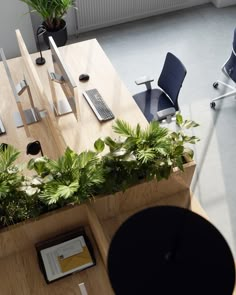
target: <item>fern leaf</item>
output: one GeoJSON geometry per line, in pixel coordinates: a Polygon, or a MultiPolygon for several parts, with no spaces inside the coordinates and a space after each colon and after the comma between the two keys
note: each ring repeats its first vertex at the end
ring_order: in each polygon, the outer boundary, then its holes
{"type": "Polygon", "coordinates": [[[130,136],[134,136],[134,132],[130,125],[126,122],[122,120],[118,119],[115,121],[115,125],[113,125],[113,130],[118,134],[122,135],[126,137],[130,136]]]}

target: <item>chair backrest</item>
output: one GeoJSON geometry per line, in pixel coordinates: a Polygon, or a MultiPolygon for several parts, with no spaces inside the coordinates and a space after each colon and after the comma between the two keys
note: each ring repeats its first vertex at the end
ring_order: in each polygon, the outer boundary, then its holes
{"type": "Polygon", "coordinates": [[[236,82],[236,57],[234,53],[232,52],[230,57],[226,63],[225,62],[224,68],[229,77],[235,82],[236,82]]]}
{"type": "Polygon", "coordinates": [[[234,37],[232,47],[232,52],[230,57],[227,61],[223,67],[226,72],[233,81],[236,82],[236,29],[235,27],[234,33],[234,37]]]}
{"type": "Polygon", "coordinates": [[[235,27],[234,32],[233,42],[232,46],[234,51],[236,52],[236,29],[235,27]]]}
{"type": "Polygon", "coordinates": [[[174,55],[172,53],[168,52],[166,56],[166,57],[162,71],[158,81],[158,85],[171,99],[177,111],[179,109],[178,104],[178,98],[179,92],[182,86],[182,84],[187,72],[185,67],[179,59],[174,55]]]}

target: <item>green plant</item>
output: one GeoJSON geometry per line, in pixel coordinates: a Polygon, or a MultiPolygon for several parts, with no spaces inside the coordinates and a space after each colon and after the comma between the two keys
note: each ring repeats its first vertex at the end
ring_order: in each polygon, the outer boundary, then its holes
{"type": "Polygon", "coordinates": [[[102,167],[96,153],[91,151],[83,152],[79,155],[68,148],[67,148],[63,156],[56,160],[51,160],[45,157],[37,159],[32,159],[28,164],[28,169],[34,169],[37,173],[31,185],[32,188],[37,187],[39,196],[43,203],[50,205],[56,204],[57,206],[62,207],[68,203],[80,203],[92,197],[99,187],[104,181],[102,167]]]}
{"type": "Polygon", "coordinates": [[[26,179],[21,173],[23,167],[15,164],[15,160],[16,161],[20,153],[12,146],[8,145],[7,147],[1,146],[0,149],[0,224],[5,225],[13,224],[24,220],[32,217],[36,217],[40,213],[38,209],[38,200],[33,196],[29,196],[22,188],[26,179]]]}
{"type": "Polygon", "coordinates": [[[133,129],[128,123],[118,119],[113,126],[115,133],[119,136],[116,140],[109,137],[103,139],[99,138],[94,144],[95,151],[88,151],[78,154],[67,147],[65,153],[57,160],[52,160],[46,157],[34,158],[28,162],[27,168],[36,172],[35,176],[23,176],[23,166],[14,164],[20,153],[11,146],[5,147],[0,145],[0,225],[4,226],[37,216],[43,213],[68,204],[81,203],[99,195],[113,193],[127,188],[143,180],[157,179],[157,181],[170,176],[173,166],[183,170],[183,164],[192,160],[193,151],[187,144],[194,144],[198,141],[198,137],[186,135],[186,129],[198,126],[194,121],[184,120],[178,113],[176,119],[178,130],[174,131],[161,127],[158,122],[151,122],[147,128],[143,130],[138,123],[133,129]],[[107,147],[109,151],[105,153],[107,147]]]}
{"type": "Polygon", "coordinates": [[[184,131],[187,129],[198,126],[194,121],[187,120],[183,121],[182,115],[177,114],[177,121],[178,131],[172,131],[166,128],[161,127],[157,121],[153,121],[145,130],[141,130],[139,123],[134,129],[128,123],[118,119],[113,127],[114,131],[122,137],[117,140],[108,137],[104,139],[104,145],[99,144],[101,147],[100,152],[106,144],[109,148],[110,152],[102,158],[103,165],[106,181],[103,187],[102,193],[110,193],[125,189],[130,186],[136,183],[141,179],[145,179],[150,180],[154,178],[160,180],[164,178],[168,178],[173,167],[177,167],[183,171],[183,164],[193,159],[193,150],[186,146],[187,143],[193,144],[197,142],[198,138],[194,136],[187,136],[184,131]]]}
{"type": "Polygon", "coordinates": [[[75,0],[19,0],[27,4],[32,8],[31,12],[37,12],[43,19],[48,30],[56,30],[60,28],[62,18],[66,13],[70,7],[75,7],[75,0]]]}

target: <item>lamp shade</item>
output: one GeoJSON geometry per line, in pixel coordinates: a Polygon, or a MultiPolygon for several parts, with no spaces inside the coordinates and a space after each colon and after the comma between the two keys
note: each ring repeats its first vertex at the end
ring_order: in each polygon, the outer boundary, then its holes
{"type": "Polygon", "coordinates": [[[43,153],[41,145],[39,141],[33,141],[35,142],[31,142],[27,144],[26,150],[26,154],[35,155],[37,155],[40,151],[42,156],[43,156],[43,153]]]}
{"type": "Polygon", "coordinates": [[[207,295],[211,294],[228,295],[232,295],[235,282],[235,269],[234,260],[230,249],[226,241],[220,232],[210,222],[199,215],[187,209],[171,206],[160,206],[149,208],[139,212],[127,219],[120,227],[115,234],[111,242],[108,255],[108,272],[111,283],[116,295],[142,295],[146,294],[169,295],[177,294],[184,295],[207,295]]]}

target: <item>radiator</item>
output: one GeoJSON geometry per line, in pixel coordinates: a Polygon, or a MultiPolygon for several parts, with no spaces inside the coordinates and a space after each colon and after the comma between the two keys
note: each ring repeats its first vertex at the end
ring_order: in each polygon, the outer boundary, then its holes
{"type": "Polygon", "coordinates": [[[209,2],[209,0],[77,0],[77,16],[79,31],[85,31],[93,29],[129,21],[162,13],[175,10],[193,6],[198,5],[209,2]]]}

